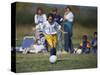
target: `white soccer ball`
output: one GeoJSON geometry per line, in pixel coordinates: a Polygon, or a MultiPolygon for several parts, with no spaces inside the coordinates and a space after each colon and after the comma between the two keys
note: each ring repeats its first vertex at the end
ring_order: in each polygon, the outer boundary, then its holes
{"type": "Polygon", "coordinates": [[[50,63],[55,63],[57,59],[57,56],[56,55],[52,55],[52,57],[51,55],[49,59],[50,63]]]}
{"type": "Polygon", "coordinates": [[[82,49],[78,49],[76,52],[77,54],[81,54],[82,53],[82,49]]]}

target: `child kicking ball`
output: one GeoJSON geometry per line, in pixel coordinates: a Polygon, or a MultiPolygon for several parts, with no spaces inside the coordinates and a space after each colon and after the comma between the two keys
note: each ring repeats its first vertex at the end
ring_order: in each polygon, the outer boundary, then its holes
{"type": "MultiPolygon", "coordinates": [[[[59,30],[63,32],[64,33],[61,29],[61,26],[56,22],[55,22],[52,14],[48,14],[47,19],[47,20],[44,24],[44,31],[43,29],[45,37],[47,41],[50,46],[50,59],[56,58],[54,59],[56,60],[57,59],[56,54],[56,47],[57,41],[57,37],[56,33],[57,35],[57,30],[59,30]]],[[[51,60],[50,61],[52,64],[51,60]]]]}

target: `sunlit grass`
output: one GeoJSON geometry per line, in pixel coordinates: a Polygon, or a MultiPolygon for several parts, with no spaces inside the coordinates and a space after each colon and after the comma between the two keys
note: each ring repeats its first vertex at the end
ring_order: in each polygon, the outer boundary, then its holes
{"type": "Polygon", "coordinates": [[[16,56],[16,72],[32,72],[43,71],[47,71],[62,70],[66,70],[77,69],[92,68],[96,68],[97,66],[97,59],[96,55],[91,53],[92,54],[83,54],[79,55],[75,54],[68,54],[70,53],[66,54],[61,54],[63,55],[59,58],[58,58],[56,63],[55,64],[51,64],[49,61],[49,52],[48,55],[42,54],[44,53],[36,54],[28,54],[24,55],[24,54],[17,53],[16,56]]]}

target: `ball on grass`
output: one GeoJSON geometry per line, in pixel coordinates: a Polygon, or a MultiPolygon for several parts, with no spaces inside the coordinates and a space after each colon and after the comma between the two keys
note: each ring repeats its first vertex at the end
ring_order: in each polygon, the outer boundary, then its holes
{"type": "Polygon", "coordinates": [[[82,53],[82,49],[78,49],[76,52],[77,54],[81,54],[82,53]]]}
{"type": "Polygon", "coordinates": [[[50,63],[55,63],[57,60],[57,56],[56,55],[52,55],[52,57],[51,55],[49,59],[50,63]]]}

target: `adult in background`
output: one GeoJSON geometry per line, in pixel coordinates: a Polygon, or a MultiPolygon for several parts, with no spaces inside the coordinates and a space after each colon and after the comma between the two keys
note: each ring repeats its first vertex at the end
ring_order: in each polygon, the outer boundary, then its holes
{"type": "MultiPolygon", "coordinates": [[[[58,23],[59,25],[63,25],[61,24],[63,21],[63,17],[58,13],[58,9],[56,8],[55,7],[52,11],[53,17],[54,17],[54,21],[58,23]]],[[[57,50],[59,55],[59,51],[60,53],[62,49],[62,32],[59,30],[57,30],[57,50]]]]}
{"type": "MultiPolygon", "coordinates": [[[[35,35],[36,33],[36,40],[40,40],[41,38],[40,34],[41,36],[41,31],[42,33],[44,29],[43,28],[44,21],[45,23],[47,20],[46,14],[44,14],[43,8],[39,7],[36,9],[36,13],[34,17],[34,21],[36,25],[35,30],[34,28],[32,29],[36,31],[35,35]]],[[[48,51],[48,47],[47,44],[48,46],[46,39],[45,42],[45,46],[48,51]]]]}
{"type": "Polygon", "coordinates": [[[73,53],[74,51],[72,41],[72,36],[73,26],[74,16],[72,12],[70,7],[66,7],[64,10],[64,32],[67,32],[67,34],[64,34],[64,51],[67,52],[70,50],[70,53],[73,53]]]}
{"type": "Polygon", "coordinates": [[[39,7],[36,9],[36,13],[34,17],[34,21],[36,25],[36,39],[40,39],[40,32],[44,31],[43,30],[43,23],[46,22],[47,18],[45,13],[44,15],[43,8],[39,7]]]}

